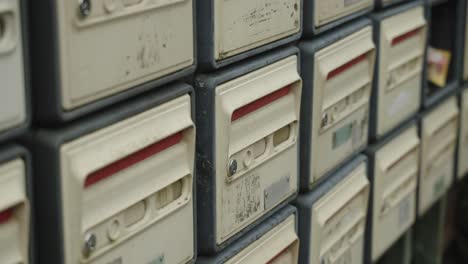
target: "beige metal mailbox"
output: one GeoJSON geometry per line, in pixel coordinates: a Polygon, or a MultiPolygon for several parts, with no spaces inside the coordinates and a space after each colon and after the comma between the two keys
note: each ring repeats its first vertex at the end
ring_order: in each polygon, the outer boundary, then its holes
{"type": "Polygon", "coordinates": [[[314,71],[312,105],[312,129],[310,137],[312,155],[310,162],[311,169],[310,184],[314,183],[367,144],[369,120],[368,116],[371,87],[373,78],[375,55],[375,48],[372,39],[372,28],[368,26],[316,52],[314,58],[314,71]]]}
{"type": "Polygon", "coordinates": [[[125,105],[91,117],[82,122],[71,124],[63,129],[40,130],[35,139],[36,168],[38,175],[49,175],[36,180],[36,188],[51,189],[36,205],[41,209],[37,215],[39,223],[54,222],[57,226],[38,229],[38,254],[40,263],[100,264],[119,263],[186,263],[192,261],[195,255],[195,229],[193,183],[194,179],[195,131],[192,113],[191,87],[184,84],[174,84],[129,101],[125,105]],[[55,243],[48,247],[41,244],[48,241],[55,243]]]}
{"type": "Polygon", "coordinates": [[[300,99],[302,86],[300,77],[297,70],[297,56],[292,56],[241,77],[219,85],[216,90],[216,144],[218,180],[216,182],[216,212],[218,233],[215,239],[220,243],[254,221],[297,191],[298,173],[297,169],[298,151],[297,139],[298,139],[300,99]],[[238,164],[235,173],[228,168],[234,163],[238,164]]]}
{"type": "Polygon", "coordinates": [[[67,143],[61,147],[63,220],[66,263],[100,263],[105,264],[117,261],[148,263],[162,258],[169,263],[183,263],[192,259],[194,252],[194,243],[192,192],[195,137],[191,113],[190,97],[186,95],[143,113],[67,143]],[[91,248],[88,244],[96,244],[91,248]]]}
{"type": "Polygon", "coordinates": [[[311,238],[312,244],[310,258],[310,263],[322,263],[322,259],[327,263],[350,263],[357,264],[363,262],[364,233],[366,224],[366,220],[368,200],[369,184],[366,171],[366,164],[362,163],[361,165],[351,172],[349,176],[331,190],[313,206],[312,212],[311,231],[312,229],[311,238]]]}
{"type": "Polygon", "coordinates": [[[373,0],[309,0],[315,2],[314,11],[314,24],[317,28],[332,22],[356,12],[360,11],[373,6],[374,2],[373,0]]]}
{"type": "Polygon", "coordinates": [[[380,137],[393,129],[416,113],[420,109],[421,98],[422,76],[426,44],[426,36],[427,32],[423,6],[419,5],[410,9],[385,18],[379,23],[379,52],[378,65],[376,74],[378,79],[375,97],[377,101],[376,118],[376,126],[375,130],[376,137],[380,137]]]}
{"type": "Polygon", "coordinates": [[[38,119],[43,122],[64,122],[123,100],[178,78],[184,77],[192,71],[186,72],[188,68],[193,69],[195,59],[194,46],[194,0],[76,0],[72,1],[52,0],[44,0],[39,3],[33,1],[31,5],[34,11],[31,16],[33,36],[37,46],[32,47],[35,84],[44,91],[38,95],[37,104],[38,119]]]}
{"type": "Polygon", "coordinates": [[[298,145],[299,123],[302,83],[298,70],[298,49],[288,48],[277,52],[269,53],[240,65],[222,71],[197,78],[199,84],[196,88],[197,94],[197,112],[202,114],[198,115],[197,125],[206,131],[204,135],[200,135],[199,142],[203,142],[198,149],[200,176],[198,187],[199,196],[206,197],[200,199],[211,199],[200,208],[199,223],[199,244],[203,253],[218,252],[267,215],[289,200],[298,192],[298,145]]]}
{"type": "Polygon", "coordinates": [[[417,179],[419,171],[419,139],[417,126],[414,124],[407,128],[398,132],[399,134],[392,138],[375,151],[372,160],[372,196],[373,201],[372,206],[371,224],[372,228],[371,235],[371,260],[375,262],[402,236],[415,221],[416,205],[416,197],[417,179]]]}
{"type": "Polygon", "coordinates": [[[299,231],[301,246],[300,263],[318,264],[325,263],[334,264],[345,263],[360,264],[364,262],[364,234],[365,234],[369,192],[369,182],[367,178],[367,165],[365,157],[359,156],[332,175],[328,182],[321,185],[315,190],[299,197],[297,201],[300,216],[299,231]]]}
{"type": "Polygon", "coordinates": [[[302,0],[286,0],[282,1],[272,0],[240,0],[234,1],[214,0],[214,56],[215,60],[221,60],[281,39],[295,34],[300,32],[302,0]]]}
{"type": "Polygon", "coordinates": [[[0,3],[0,91],[0,134],[8,130],[18,126],[26,121],[26,107],[25,78],[23,50],[22,19],[21,4],[21,0],[2,0],[0,3]]]}
{"type": "Polygon", "coordinates": [[[296,233],[296,215],[292,215],[281,223],[252,243],[226,262],[226,264],[255,264],[259,263],[278,264],[293,264],[298,263],[299,243],[298,237],[296,233]]]}
{"type": "Polygon", "coordinates": [[[438,200],[444,195],[451,185],[454,177],[455,155],[455,150],[457,142],[459,110],[457,105],[457,101],[455,97],[450,97],[425,115],[421,121],[421,155],[419,185],[418,210],[418,215],[421,216],[438,200]]]}
{"type": "Polygon", "coordinates": [[[458,144],[458,169],[457,167],[458,176],[457,174],[458,179],[462,179],[468,172],[468,113],[468,89],[464,89],[460,94],[460,98],[461,102],[460,107],[460,124],[458,144]]]}
{"type": "Polygon", "coordinates": [[[29,234],[30,214],[29,205],[26,188],[25,163],[20,157],[16,159],[0,164],[0,263],[29,263],[29,234]]]}

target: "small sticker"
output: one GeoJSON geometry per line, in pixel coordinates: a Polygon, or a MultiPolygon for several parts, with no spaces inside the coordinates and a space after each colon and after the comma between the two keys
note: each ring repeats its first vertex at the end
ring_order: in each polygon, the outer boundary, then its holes
{"type": "Polygon", "coordinates": [[[446,86],[447,77],[448,75],[448,71],[451,59],[451,53],[450,51],[429,47],[428,50],[427,61],[428,59],[428,77],[429,81],[438,86],[442,88],[446,86]]]}
{"type": "Polygon", "coordinates": [[[433,194],[434,196],[438,196],[444,191],[445,183],[444,181],[445,175],[444,175],[435,182],[433,186],[433,194]]]}
{"type": "Polygon", "coordinates": [[[335,149],[339,147],[348,141],[353,133],[353,124],[351,123],[342,127],[335,132],[334,131],[333,138],[333,149],[335,149]]]}
{"type": "Polygon", "coordinates": [[[238,225],[242,223],[248,219],[260,210],[261,200],[262,194],[261,190],[260,177],[258,174],[254,174],[240,179],[239,184],[235,186],[235,202],[231,205],[234,205],[235,221],[238,225]]]}
{"type": "Polygon", "coordinates": [[[399,225],[402,226],[406,225],[410,219],[411,205],[411,199],[410,201],[411,196],[407,196],[400,204],[399,209],[399,225]]]}

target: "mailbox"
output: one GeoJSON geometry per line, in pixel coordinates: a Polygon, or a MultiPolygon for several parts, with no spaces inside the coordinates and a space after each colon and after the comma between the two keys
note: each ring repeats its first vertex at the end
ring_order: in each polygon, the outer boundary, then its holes
{"type": "Polygon", "coordinates": [[[29,87],[27,67],[29,58],[27,57],[26,18],[26,1],[14,0],[5,0],[0,3],[0,106],[0,141],[10,139],[25,131],[29,123],[29,87]]]}
{"type": "Polygon", "coordinates": [[[32,225],[31,216],[30,201],[29,154],[21,147],[14,145],[9,145],[0,149],[0,247],[0,263],[34,263],[32,235],[31,227],[32,225]]]}
{"type": "Polygon", "coordinates": [[[331,171],[367,146],[369,118],[368,118],[375,57],[375,48],[372,39],[372,28],[368,20],[361,20],[340,30],[311,41],[305,41],[300,44],[302,58],[301,63],[301,69],[304,80],[304,89],[302,98],[301,121],[301,159],[308,162],[301,162],[301,189],[311,189],[331,171]]]}
{"type": "Polygon", "coordinates": [[[195,67],[194,22],[194,0],[170,0],[160,1],[138,0],[78,0],[74,1],[44,0],[31,2],[32,42],[32,60],[34,89],[40,90],[35,97],[37,119],[43,123],[58,123],[72,120],[161,85],[186,76],[193,72],[195,67]]]}
{"type": "Polygon", "coordinates": [[[198,205],[199,214],[198,225],[200,251],[204,254],[210,254],[221,250],[274,211],[281,205],[293,199],[298,190],[298,151],[299,117],[302,83],[298,68],[298,50],[293,47],[267,54],[220,71],[196,77],[197,113],[197,127],[205,133],[198,134],[197,142],[198,184],[198,198],[205,202],[198,205]]]}
{"type": "Polygon", "coordinates": [[[230,264],[257,264],[261,263],[268,264],[294,264],[298,263],[299,245],[299,239],[297,233],[297,214],[295,208],[288,205],[260,224],[257,228],[252,230],[247,233],[240,239],[214,256],[209,257],[199,256],[196,263],[205,264],[219,264],[223,263],[230,264]]]}
{"type": "Polygon", "coordinates": [[[281,1],[273,0],[241,0],[235,1],[213,0],[197,1],[197,16],[198,38],[199,68],[204,71],[217,69],[252,56],[294,41],[300,38],[302,31],[302,0],[285,0],[281,1]]]}
{"type": "Polygon", "coordinates": [[[371,123],[370,136],[374,139],[379,139],[405,121],[413,117],[420,109],[423,78],[424,59],[426,47],[426,22],[422,2],[414,2],[372,15],[375,29],[374,39],[378,47],[378,51],[372,99],[373,111],[371,111],[371,123]]]}
{"type": "Polygon", "coordinates": [[[43,198],[38,205],[38,218],[39,263],[91,263],[95,264],[122,263],[188,263],[195,257],[194,208],[193,182],[194,176],[195,130],[192,113],[191,87],[183,84],[174,84],[101,113],[59,129],[40,130],[34,135],[35,170],[38,174],[36,188],[43,198]]]}
{"type": "Polygon", "coordinates": [[[374,7],[374,0],[304,0],[304,20],[303,24],[304,30],[304,35],[309,36],[316,35],[341,25],[349,22],[357,17],[362,16],[371,11],[374,7]]]}
{"type": "Polygon", "coordinates": [[[464,178],[468,172],[468,159],[467,161],[468,153],[468,89],[463,89],[460,93],[460,117],[458,145],[458,151],[457,174],[457,178],[460,179],[464,178]]]}
{"type": "Polygon", "coordinates": [[[421,216],[436,202],[445,194],[453,182],[455,170],[455,155],[459,125],[459,111],[456,98],[452,96],[439,104],[433,109],[425,113],[421,118],[420,134],[421,142],[421,156],[419,182],[418,209],[418,215],[421,216]]]}
{"type": "Polygon", "coordinates": [[[369,157],[369,178],[371,183],[370,202],[370,208],[368,218],[367,241],[368,245],[368,249],[366,256],[370,263],[376,263],[393,244],[411,227],[415,220],[416,208],[416,194],[419,169],[420,143],[417,124],[415,122],[411,122],[393,133],[382,141],[370,147],[367,153],[369,157]]]}
{"type": "Polygon", "coordinates": [[[300,259],[300,263],[318,264],[324,263],[336,264],[343,263],[362,264],[364,260],[364,235],[366,227],[366,220],[369,190],[369,182],[367,178],[367,162],[365,156],[358,156],[338,170],[325,182],[313,191],[299,196],[297,200],[297,205],[299,217],[300,259]]]}

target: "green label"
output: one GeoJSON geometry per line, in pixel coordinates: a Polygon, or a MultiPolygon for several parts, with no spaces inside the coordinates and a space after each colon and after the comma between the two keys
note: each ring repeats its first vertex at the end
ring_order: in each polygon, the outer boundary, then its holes
{"type": "Polygon", "coordinates": [[[344,126],[338,130],[333,134],[333,147],[334,149],[342,145],[347,142],[350,138],[352,134],[353,127],[352,123],[349,124],[344,126]]]}

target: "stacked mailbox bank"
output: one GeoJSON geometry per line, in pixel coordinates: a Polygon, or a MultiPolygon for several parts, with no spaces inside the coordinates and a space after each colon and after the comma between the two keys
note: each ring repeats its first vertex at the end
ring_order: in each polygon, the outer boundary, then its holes
{"type": "Polygon", "coordinates": [[[27,263],[106,264],[259,263],[280,264],[443,263],[447,198],[453,185],[461,186],[468,171],[468,87],[467,0],[87,0],[0,0],[0,264],[27,263]]]}

